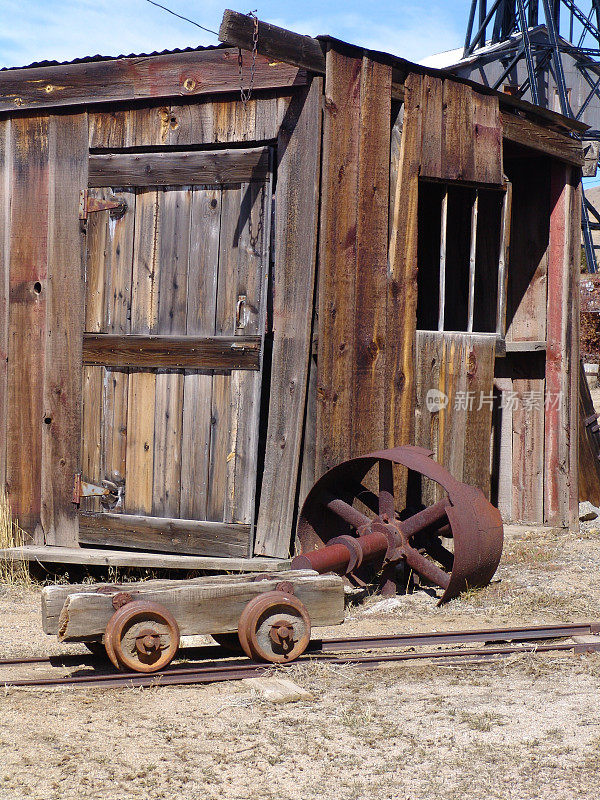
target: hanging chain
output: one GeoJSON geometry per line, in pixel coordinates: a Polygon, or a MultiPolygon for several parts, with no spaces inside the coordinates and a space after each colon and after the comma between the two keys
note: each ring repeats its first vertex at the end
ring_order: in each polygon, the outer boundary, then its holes
{"type": "Polygon", "coordinates": [[[242,49],[238,47],[238,61],[241,99],[245,107],[251,96],[254,82],[259,30],[259,21],[254,10],[247,14],[253,19],[254,27],[252,40],[253,44],[249,83],[248,87],[244,89],[243,78],[243,62],[242,49]]]}

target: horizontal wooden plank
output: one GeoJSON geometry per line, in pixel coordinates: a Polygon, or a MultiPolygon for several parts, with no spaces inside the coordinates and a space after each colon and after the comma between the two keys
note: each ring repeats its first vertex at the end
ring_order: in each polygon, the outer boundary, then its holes
{"type": "Polygon", "coordinates": [[[269,149],[265,148],[231,149],[233,150],[144,153],[92,154],[89,159],[89,187],[135,186],[224,184],[266,180],[269,170],[269,149]]]}
{"type": "MultiPolygon", "coordinates": [[[[325,73],[325,56],[318,40],[309,36],[301,35],[265,22],[258,21],[258,45],[262,54],[271,58],[279,59],[284,58],[286,62],[307,70],[323,74],[325,73]]],[[[224,13],[219,32],[219,40],[227,44],[252,51],[253,47],[255,31],[255,21],[248,15],[227,9],[224,13]]]]}
{"type": "Polygon", "coordinates": [[[263,557],[247,558],[165,554],[134,551],[84,548],[72,548],[53,546],[26,545],[22,547],[0,549],[0,560],[15,561],[33,561],[42,563],[75,564],[94,566],[110,566],[161,569],[204,570],[230,572],[257,572],[288,569],[292,560],[263,557]]]}
{"type": "Polygon", "coordinates": [[[106,546],[211,556],[234,556],[245,557],[249,554],[251,535],[251,526],[247,524],[188,520],[121,514],[81,512],[80,516],[79,543],[100,546],[106,546]]]}
{"type": "MultiPolygon", "coordinates": [[[[174,588],[147,588],[140,584],[136,590],[136,599],[158,603],[168,609],[175,617],[182,635],[196,635],[237,631],[240,615],[249,601],[262,594],[274,590],[283,577],[292,583],[294,594],[305,606],[313,626],[321,626],[342,623],[344,618],[344,591],[342,579],[336,575],[304,575],[299,577],[296,571],[289,571],[284,576],[278,575],[268,579],[257,581],[250,577],[245,581],[231,583],[224,578],[217,584],[203,585],[202,581],[182,581],[174,588]]],[[[112,602],[115,593],[97,593],[92,587],[87,591],[69,594],[60,613],[58,636],[61,641],[74,641],[103,634],[107,624],[114,613],[112,602]]]]}
{"type": "Polygon", "coordinates": [[[259,370],[259,365],[261,341],[259,336],[207,337],[156,335],[123,335],[84,333],[83,361],[84,365],[159,369],[172,368],[205,369],[238,369],[259,370]]]}
{"type": "MultiPolygon", "coordinates": [[[[186,97],[239,91],[240,87],[237,47],[194,52],[165,54],[156,56],[122,58],[93,62],[7,70],[0,73],[0,111],[20,110],[147,99],[186,97]]],[[[303,85],[307,82],[306,72],[291,65],[257,54],[253,86],[254,91],[303,85]]]]}
{"type": "Polygon", "coordinates": [[[547,343],[545,341],[536,340],[532,341],[505,341],[506,353],[529,352],[536,352],[545,351],[547,347],[547,343]]]}
{"type": "Polygon", "coordinates": [[[537,124],[525,118],[508,113],[501,113],[502,126],[504,139],[539,151],[563,161],[580,166],[584,165],[584,155],[581,141],[537,124]]]}

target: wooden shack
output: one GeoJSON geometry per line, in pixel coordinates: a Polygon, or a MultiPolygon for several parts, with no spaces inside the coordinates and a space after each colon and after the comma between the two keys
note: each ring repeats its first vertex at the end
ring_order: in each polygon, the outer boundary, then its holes
{"type": "Polygon", "coordinates": [[[137,563],[132,552],[187,555],[168,563],[209,564],[189,557],[288,556],[299,506],[315,477],[345,458],[407,442],[427,446],[458,478],[477,484],[498,504],[506,520],[568,527],[577,521],[577,404],[580,140],[581,124],[446,73],[324,37],[313,39],[259,23],[257,51],[253,53],[253,19],[226,11],[218,47],[0,70],[0,473],[16,517],[30,539],[26,557],[55,560],[137,563]],[[238,46],[243,56],[242,87],[238,69],[238,46]]]}

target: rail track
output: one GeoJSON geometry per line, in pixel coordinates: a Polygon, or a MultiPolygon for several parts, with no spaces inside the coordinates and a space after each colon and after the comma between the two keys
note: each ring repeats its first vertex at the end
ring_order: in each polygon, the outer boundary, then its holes
{"type": "MultiPolygon", "coordinates": [[[[313,640],[304,656],[294,663],[303,663],[314,660],[331,664],[353,666],[364,669],[377,668],[380,664],[428,659],[444,659],[462,661],[485,659],[525,652],[537,653],[555,651],[589,652],[600,649],[600,636],[597,644],[592,642],[579,643],[555,641],[569,637],[600,634],[600,622],[589,622],[528,627],[516,627],[364,637],[353,637],[313,640]],[[439,647],[444,645],[456,645],[432,650],[415,650],[414,648],[439,647]],[[482,643],[483,647],[455,647],[460,645],[482,643]],[[383,651],[372,655],[364,652],[383,651]]],[[[194,658],[201,662],[194,666],[171,666],[163,671],[151,674],[143,674],[136,672],[91,672],[77,675],[36,678],[3,678],[0,673],[0,685],[8,687],[55,687],[64,686],[110,688],[202,684],[260,676],[272,670],[274,665],[253,662],[247,659],[232,658],[220,645],[182,649],[186,659],[194,658]]],[[[0,668],[47,664],[52,668],[82,666],[106,668],[106,661],[99,656],[69,655],[24,658],[0,659],[0,668]]]]}

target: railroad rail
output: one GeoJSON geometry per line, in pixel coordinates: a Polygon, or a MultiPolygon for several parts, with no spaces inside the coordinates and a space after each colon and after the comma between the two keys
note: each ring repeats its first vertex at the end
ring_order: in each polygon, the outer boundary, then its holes
{"type": "MultiPolygon", "coordinates": [[[[600,634],[600,622],[549,625],[389,635],[370,637],[355,637],[320,639],[311,641],[306,654],[295,663],[305,663],[312,659],[335,665],[345,665],[365,669],[376,668],[381,664],[426,659],[446,659],[455,660],[484,659],[519,653],[530,653],[571,651],[575,653],[600,651],[600,636],[597,642],[546,642],[569,637],[600,634]],[[463,645],[471,643],[482,643],[487,646],[471,648],[458,647],[433,650],[407,650],[406,648],[433,647],[445,645],[463,645]],[[380,650],[389,651],[405,648],[404,652],[386,652],[367,656],[361,651],[380,650]],[[489,647],[491,643],[505,645],[489,647]]],[[[217,645],[185,649],[187,657],[206,658],[206,662],[196,666],[184,667],[172,666],[159,673],[143,674],[138,672],[101,674],[95,672],[82,675],[36,678],[0,678],[0,685],[8,687],[35,687],[40,688],[66,686],[108,688],[203,684],[260,676],[272,670],[274,665],[253,662],[247,659],[232,659],[230,652],[227,660],[214,658],[216,653],[225,657],[226,650],[217,645]]],[[[81,665],[100,666],[104,663],[98,656],[71,655],[0,659],[0,667],[47,664],[52,667],[65,667],[81,665]]]]}

